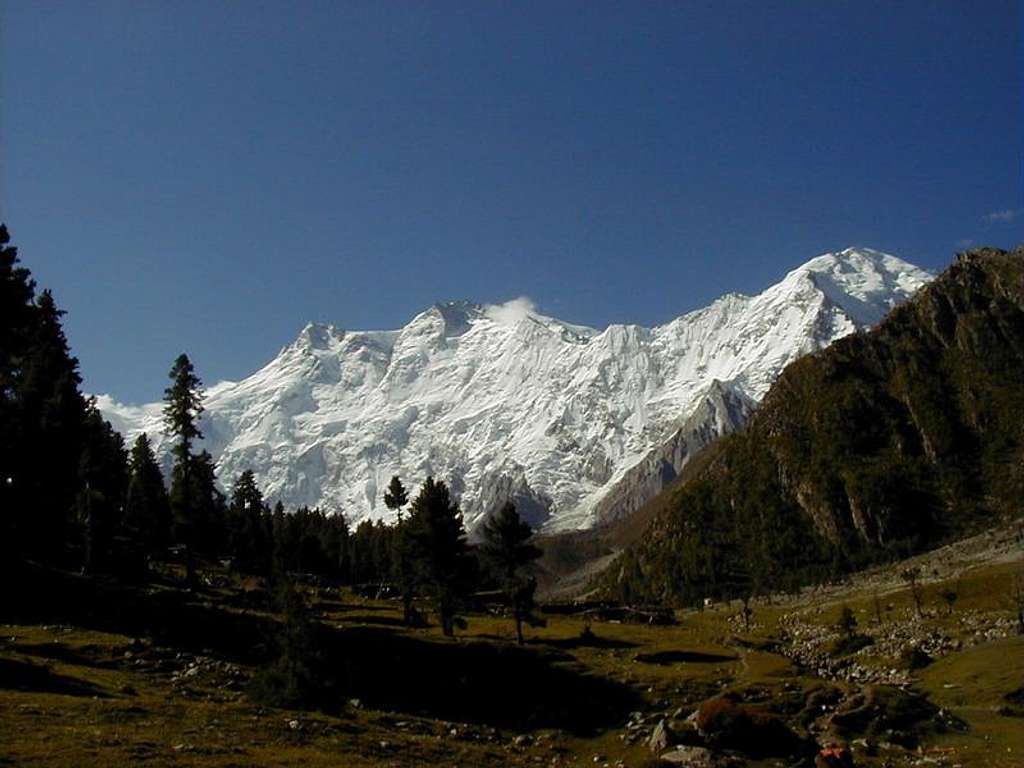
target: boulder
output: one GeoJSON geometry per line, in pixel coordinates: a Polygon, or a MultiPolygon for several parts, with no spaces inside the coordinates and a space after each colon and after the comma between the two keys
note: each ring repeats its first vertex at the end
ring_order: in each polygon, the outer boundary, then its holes
{"type": "Polygon", "coordinates": [[[722,760],[712,751],[702,747],[681,745],[670,751],[663,753],[660,757],[661,761],[667,763],[688,768],[717,768],[722,764],[722,760]]]}
{"type": "Polygon", "coordinates": [[[671,745],[672,734],[665,720],[661,719],[654,728],[648,741],[648,745],[651,751],[657,753],[662,752],[671,745]]]}

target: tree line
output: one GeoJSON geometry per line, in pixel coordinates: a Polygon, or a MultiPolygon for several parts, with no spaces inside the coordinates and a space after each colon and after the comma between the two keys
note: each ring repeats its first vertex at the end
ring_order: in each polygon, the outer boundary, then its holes
{"type": "Polygon", "coordinates": [[[149,564],[173,555],[183,560],[186,585],[199,587],[199,562],[225,559],[233,570],[279,581],[294,573],[315,574],[347,584],[387,586],[402,599],[404,620],[411,625],[423,620],[415,608],[415,598],[428,598],[445,634],[452,635],[470,595],[481,588],[500,588],[512,611],[520,643],[522,622],[531,621],[535,580],[522,569],[541,554],[529,541],[533,533],[509,502],[484,525],[481,545],[469,546],[459,506],[445,483],[429,476],[411,500],[399,477],[393,477],[382,499],[397,519],[393,524],[364,520],[352,530],[343,515],[304,507],[287,514],[280,501],[271,508],[250,469],[242,472],[226,495],[218,487],[215,462],[209,452],[197,449],[203,405],[202,383],[187,355],[182,354],[173,362],[164,396],[163,420],[174,464],[166,480],[148,435],[141,433],[127,450],[122,437],[102,418],[94,401],[80,393],[81,378],[61,326],[62,313],[48,290],[37,294],[29,271],[20,265],[6,228],[0,224],[0,508],[0,554],[6,564],[23,559],[140,581],[150,577],[149,564]]]}

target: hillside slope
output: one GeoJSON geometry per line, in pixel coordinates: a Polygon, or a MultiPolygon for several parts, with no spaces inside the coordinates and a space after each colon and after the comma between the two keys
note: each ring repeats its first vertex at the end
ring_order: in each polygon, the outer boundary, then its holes
{"type": "Polygon", "coordinates": [[[733,595],[788,587],[877,560],[918,551],[1002,519],[1021,515],[1024,479],[1024,247],[1011,252],[983,249],[965,254],[909,302],[893,311],[874,331],[852,335],[787,367],[743,432],[724,439],[713,462],[695,479],[673,490],[645,536],[629,548],[603,576],[603,587],[623,599],[691,602],[705,595],[733,595]]]}

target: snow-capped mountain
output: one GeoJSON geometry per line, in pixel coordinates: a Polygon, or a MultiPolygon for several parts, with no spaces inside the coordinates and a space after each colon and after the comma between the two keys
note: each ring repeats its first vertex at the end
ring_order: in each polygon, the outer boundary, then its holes
{"type": "MultiPolygon", "coordinates": [[[[591,527],[598,519],[602,500],[645,458],[671,441],[706,399],[711,386],[756,403],[789,361],[875,322],[932,277],[928,272],[881,252],[853,248],[812,259],[757,296],[726,295],[708,306],[654,328],[615,324],[601,331],[542,316],[524,299],[499,306],[456,303],[436,304],[396,331],[360,332],[311,323],[265,367],[241,381],[220,383],[206,391],[205,446],[218,461],[220,481],[228,487],[244,469],[253,468],[267,497],[291,507],[304,504],[343,511],[350,520],[388,517],[381,496],[391,476],[399,473],[413,493],[428,474],[446,480],[459,498],[470,530],[510,496],[531,521],[550,530],[591,527]]],[[[105,417],[129,439],[146,430],[161,448],[160,404],[125,407],[102,395],[97,401],[105,417]]],[[[734,421],[712,414],[708,428],[688,426],[685,435],[736,427],[734,421]]]]}

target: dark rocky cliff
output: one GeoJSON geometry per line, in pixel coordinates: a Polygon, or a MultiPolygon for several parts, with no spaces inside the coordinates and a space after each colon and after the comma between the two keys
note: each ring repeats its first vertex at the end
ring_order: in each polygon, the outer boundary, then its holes
{"type": "Polygon", "coordinates": [[[708,388],[693,411],[662,445],[652,451],[621,478],[595,508],[596,526],[604,526],[629,517],[673,482],[691,459],[712,442],[722,436],[736,432],[743,427],[757,406],[752,400],[716,379],[708,388]]]}

